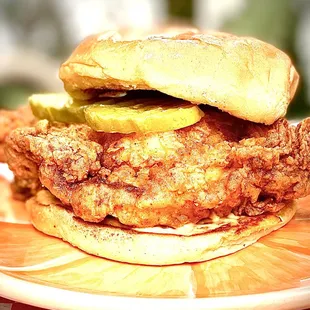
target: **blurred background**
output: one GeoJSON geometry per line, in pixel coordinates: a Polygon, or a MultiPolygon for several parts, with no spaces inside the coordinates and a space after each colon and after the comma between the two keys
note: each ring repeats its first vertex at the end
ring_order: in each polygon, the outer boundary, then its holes
{"type": "Polygon", "coordinates": [[[0,0],[0,108],[14,109],[18,106],[26,103],[28,95],[34,92],[53,92],[62,90],[62,84],[57,77],[59,65],[67,58],[81,39],[90,34],[110,29],[119,29],[128,34],[130,29],[137,33],[143,33],[165,25],[198,27],[202,30],[210,29],[215,30],[221,30],[241,35],[250,35],[271,43],[288,53],[293,60],[301,76],[301,82],[296,96],[290,107],[288,117],[293,118],[302,118],[310,114],[310,0],[74,0],[52,0],[48,1],[36,0],[0,0]]]}

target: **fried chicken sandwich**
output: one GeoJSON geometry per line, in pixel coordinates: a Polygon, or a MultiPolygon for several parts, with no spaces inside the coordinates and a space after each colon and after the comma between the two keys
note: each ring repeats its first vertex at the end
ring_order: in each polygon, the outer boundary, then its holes
{"type": "Polygon", "coordinates": [[[299,77],[288,56],[273,46],[253,38],[241,37],[220,33],[201,34],[192,32],[169,36],[153,36],[146,39],[126,41],[121,39],[118,34],[109,32],[86,38],[60,68],[60,77],[68,94],[32,95],[30,102],[34,115],[41,120],[35,126],[16,129],[8,137],[6,150],[9,166],[25,187],[30,189],[33,196],[27,203],[33,224],[37,229],[49,235],[56,236],[89,253],[118,261],[150,265],[164,265],[208,260],[240,250],[287,223],[295,213],[294,199],[310,194],[310,120],[306,119],[296,126],[291,125],[284,117],[296,90],[299,77]]]}

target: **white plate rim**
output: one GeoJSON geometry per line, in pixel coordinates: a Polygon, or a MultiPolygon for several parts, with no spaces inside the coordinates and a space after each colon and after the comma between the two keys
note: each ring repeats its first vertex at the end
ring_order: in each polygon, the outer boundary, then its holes
{"type": "Polygon", "coordinates": [[[185,310],[194,309],[198,310],[207,309],[249,309],[253,308],[276,309],[304,309],[310,306],[310,286],[265,293],[235,296],[200,298],[154,298],[117,296],[93,294],[67,290],[30,282],[7,275],[0,272],[0,295],[11,300],[32,305],[38,307],[63,310],[73,309],[80,310],[92,309],[97,310],[101,309],[110,310],[133,309],[146,309],[151,310],[155,309],[166,310],[185,310]]]}

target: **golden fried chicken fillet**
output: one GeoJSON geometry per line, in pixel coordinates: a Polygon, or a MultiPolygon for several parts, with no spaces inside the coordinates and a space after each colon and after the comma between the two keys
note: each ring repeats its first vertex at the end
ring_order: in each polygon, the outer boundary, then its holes
{"type": "Polygon", "coordinates": [[[19,127],[32,125],[35,121],[34,117],[29,106],[23,106],[15,110],[0,110],[0,162],[6,162],[4,152],[4,148],[5,140],[9,133],[13,130],[19,127]]]}
{"type": "Polygon", "coordinates": [[[196,124],[179,130],[159,133],[139,134],[117,134],[96,132],[85,125],[55,125],[42,120],[34,127],[15,129],[7,139],[8,147],[6,151],[9,165],[15,175],[34,191],[40,188],[41,184],[66,205],[71,206],[76,216],[90,222],[99,222],[109,215],[116,217],[123,224],[139,227],[149,227],[159,225],[177,227],[187,223],[194,223],[209,216],[211,210],[223,218],[232,212],[238,215],[257,215],[266,212],[275,212],[281,209],[287,201],[310,194],[310,158],[310,119],[306,119],[296,127],[291,125],[283,118],[268,126],[241,120],[212,108],[206,108],[204,117],[196,124]]]}
{"type": "MultiPolygon", "coordinates": [[[[25,105],[15,110],[0,110],[0,162],[6,162],[6,158],[4,150],[6,138],[12,130],[20,127],[34,125],[36,121],[29,106],[25,105]]],[[[14,198],[20,200],[24,200],[28,198],[31,194],[28,184],[27,180],[24,175],[21,180],[15,177],[14,181],[11,185],[12,194],[14,198]]]]}

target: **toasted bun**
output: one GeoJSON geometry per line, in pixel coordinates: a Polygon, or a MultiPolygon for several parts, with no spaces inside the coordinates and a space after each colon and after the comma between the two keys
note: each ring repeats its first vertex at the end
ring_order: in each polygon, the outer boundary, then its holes
{"type": "Polygon", "coordinates": [[[123,41],[118,33],[108,32],[87,37],[76,49],[66,62],[60,67],[60,76],[68,93],[78,99],[90,99],[105,90],[157,90],[169,95],[196,103],[209,104],[240,118],[260,123],[271,124],[276,120],[286,114],[288,105],[295,93],[298,84],[299,76],[287,55],[273,46],[253,38],[245,37],[239,37],[227,34],[214,32],[205,34],[189,32],[172,36],[154,36],[144,40],[123,41]]]}
{"type": "Polygon", "coordinates": [[[161,265],[178,264],[186,262],[196,262],[208,260],[235,252],[255,242],[263,236],[283,226],[292,218],[296,211],[294,202],[290,203],[276,214],[266,214],[255,217],[239,217],[224,225],[201,226],[195,235],[179,235],[165,233],[163,228],[161,233],[149,233],[123,228],[121,224],[117,227],[108,225],[104,223],[100,224],[89,223],[75,217],[72,211],[67,209],[46,190],[42,190],[27,202],[27,206],[33,225],[39,230],[46,234],[60,238],[88,253],[118,261],[138,264],[153,265],[161,265]]]}

